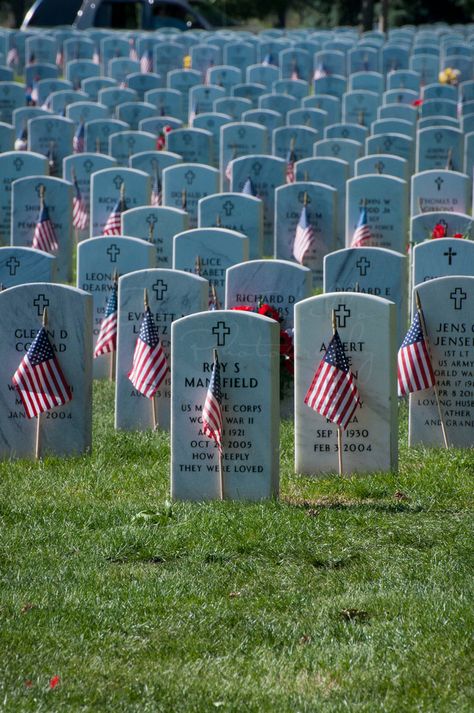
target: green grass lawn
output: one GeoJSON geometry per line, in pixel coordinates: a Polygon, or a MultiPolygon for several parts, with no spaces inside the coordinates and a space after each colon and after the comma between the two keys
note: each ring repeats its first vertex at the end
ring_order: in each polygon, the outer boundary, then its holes
{"type": "Polygon", "coordinates": [[[272,711],[376,711],[473,711],[474,699],[472,684],[472,519],[470,501],[474,451],[407,449],[406,444],[406,412],[402,412],[399,473],[313,480],[293,475],[293,426],[284,422],[281,431],[281,501],[258,504],[168,504],[169,440],[164,434],[113,432],[113,397],[110,383],[95,386],[94,449],[91,457],[0,464],[0,711],[272,711]],[[50,680],[59,675],[60,684],[51,689],[50,680]]]}

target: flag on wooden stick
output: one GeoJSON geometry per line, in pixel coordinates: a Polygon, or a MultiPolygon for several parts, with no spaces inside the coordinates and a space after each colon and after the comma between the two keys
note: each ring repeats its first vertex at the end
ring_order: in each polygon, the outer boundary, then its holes
{"type": "Polygon", "coordinates": [[[214,350],[214,359],[211,372],[211,376],[202,413],[203,433],[215,442],[220,452],[222,453],[222,399],[220,379],[220,363],[219,363],[216,350],[214,350]]]}
{"type": "Polygon", "coordinates": [[[372,237],[370,229],[368,225],[367,212],[365,205],[361,207],[358,222],[355,230],[353,236],[350,248],[363,247],[367,245],[371,241],[372,237]]]}
{"type": "Polygon", "coordinates": [[[146,304],[144,316],[141,325],[134,352],[132,368],[127,376],[138,391],[148,398],[153,398],[168,373],[168,367],[166,357],[160,341],[157,328],[153,320],[148,304],[146,304]]]}
{"type": "Polygon", "coordinates": [[[117,310],[118,306],[117,293],[118,289],[117,280],[114,280],[111,293],[106,304],[105,316],[101,324],[94,352],[94,358],[97,358],[98,356],[116,351],[117,333],[117,310]]]}
{"type": "Polygon", "coordinates": [[[308,219],[306,201],[303,206],[296,230],[293,246],[293,255],[298,262],[302,265],[305,256],[310,251],[314,244],[314,231],[312,226],[308,219]]]}
{"type": "Polygon", "coordinates": [[[44,186],[41,186],[40,193],[40,213],[35,227],[32,244],[33,248],[49,253],[55,253],[59,250],[59,246],[54,228],[49,215],[49,210],[44,201],[44,186]]]}
{"type": "Polygon", "coordinates": [[[83,231],[87,226],[88,222],[88,213],[86,205],[81,193],[77,179],[74,173],[73,178],[74,193],[73,200],[73,227],[83,231]]]}
{"type": "Polygon", "coordinates": [[[410,328],[403,341],[398,354],[398,391],[400,397],[410,393],[430,388],[434,386],[436,382],[434,373],[421,325],[420,314],[418,309],[415,314],[410,328]]]}
{"type": "Polygon", "coordinates": [[[27,418],[33,418],[57,406],[61,406],[72,399],[72,391],[64,375],[48,337],[45,327],[42,327],[39,331],[12,378],[12,383],[18,392],[24,407],[27,418]]]}
{"type": "Polygon", "coordinates": [[[312,382],[306,394],[304,401],[308,406],[345,430],[360,402],[359,393],[337,330],[335,330],[324,356],[317,369],[312,382]]]}
{"type": "Polygon", "coordinates": [[[103,230],[103,235],[107,236],[121,235],[121,215],[125,208],[125,187],[123,182],[120,189],[120,195],[112,211],[109,215],[103,230]]]}

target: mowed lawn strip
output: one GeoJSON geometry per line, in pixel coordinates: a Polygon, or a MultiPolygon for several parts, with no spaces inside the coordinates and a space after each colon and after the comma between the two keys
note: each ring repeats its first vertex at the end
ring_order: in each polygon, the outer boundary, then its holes
{"type": "Polygon", "coordinates": [[[406,445],[406,408],[401,407],[400,473],[338,478],[311,479],[293,475],[293,426],[287,422],[281,428],[281,502],[260,503],[168,504],[169,440],[166,434],[114,432],[113,427],[113,389],[109,383],[95,384],[94,451],[90,457],[0,464],[0,711],[86,710],[115,711],[456,711],[472,711],[472,520],[471,501],[474,451],[409,449],[406,445]]]}

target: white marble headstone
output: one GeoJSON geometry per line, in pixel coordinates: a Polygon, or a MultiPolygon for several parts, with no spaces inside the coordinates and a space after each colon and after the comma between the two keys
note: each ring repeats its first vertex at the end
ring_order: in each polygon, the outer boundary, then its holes
{"type": "MultiPolygon", "coordinates": [[[[457,447],[473,447],[474,441],[474,277],[450,276],[430,280],[417,286],[426,326],[426,332],[439,394],[440,403],[449,445],[457,447]]],[[[411,394],[409,401],[409,444],[436,447],[443,447],[443,440],[439,413],[433,388],[411,394]]]]}
{"type": "MultiPolygon", "coordinates": [[[[160,340],[170,367],[171,343],[171,323],[175,320],[194,313],[208,310],[208,280],[179,270],[161,269],[151,269],[133,272],[123,276],[119,280],[117,362],[115,428],[125,430],[141,430],[153,427],[153,408],[151,400],[138,392],[128,378],[128,374],[132,367],[133,355],[144,313],[144,290],[147,290],[150,310],[158,330],[160,340]]],[[[169,429],[170,419],[171,375],[169,371],[155,397],[157,417],[157,426],[161,429],[169,429]]]]}
{"type": "Polygon", "coordinates": [[[220,311],[188,316],[172,323],[172,365],[173,383],[171,421],[171,495],[173,499],[201,501],[219,498],[219,476],[218,451],[215,442],[202,433],[202,411],[206,398],[213,360],[213,349],[217,350],[221,368],[221,381],[223,428],[223,466],[224,498],[240,500],[258,500],[278,496],[279,482],[279,444],[278,429],[279,327],[275,321],[262,316],[234,311],[220,311]]]}
{"type": "Polygon", "coordinates": [[[35,452],[36,418],[27,419],[21,400],[11,383],[13,375],[42,325],[43,311],[47,308],[48,319],[47,328],[49,338],[67,382],[72,389],[73,397],[70,402],[41,415],[40,432],[40,455],[55,455],[59,456],[78,455],[90,450],[92,441],[92,297],[81,290],[67,286],[44,283],[34,283],[12,287],[0,293],[0,326],[2,337],[0,341],[0,357],[3,377],[0,387],[0,458],[34,458],[35,452]]]}
{"type": "Polygon", "coordinates": [[[396,333],[395,304],[380,297],[350,293],[329,293],[301,301],[295,307],[295,468],[298,473],[314,475],[338,472],[337,426],[305,405],[304,399],[319,364],[332,337],[332,310],[335,311],[337,329],[354,375],[362,404],[356,411],[349,425],[343,432],[343,472],[354,473],[397,470],[398,438],[396,364],[396,333]]]}

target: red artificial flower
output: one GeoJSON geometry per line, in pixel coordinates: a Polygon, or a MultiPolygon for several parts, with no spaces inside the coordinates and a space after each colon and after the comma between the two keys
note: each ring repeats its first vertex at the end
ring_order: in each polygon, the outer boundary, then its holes
{"type": "Polygon", "coordinates": [[[231,308],[232,310],[241,311],[253,312],[254,311],[252,307],[247,305],[239,305],[231,308]]]}
{"type": "Polygon", "coordinates": [[[273,319],[278,322],[280,321],[280,316],[279,311],[267,304],[262,304],[259,308],[257,312],[259,314],[273,319]]]}
{"type": "Polygon", "coordinates": [[[293,343],[291,338],[288,333],[281,329],[280,334],[280,354],[287,355],[291,355],[293,351],[293,343]]]}
{"type": "Polygon", "coordinates": [[[434,239],[446,237],[447,233],[447,229],[445,225],[439,223],[434,226],[431,237],[434,239]]]}
{"type": "Polygon", "coordinates": [[[59,685],[60,681],[60,677],[57,675],[56,675],[50,679],[49,683],[49,687],[51,690],[55,688],[59,685]]]}
{"type": "Polygon", "coordinates": [[[411,104],[412,106],[417,107],[422,105],[423,104],[423,100],[421,99],[417,99],[411,102],[411,104]]]}
{"type": "Polygon", "coordinates": [[[464,238],[464,235],[462,233],[456,233],[451,237],[460,239],[464,238]]]}

